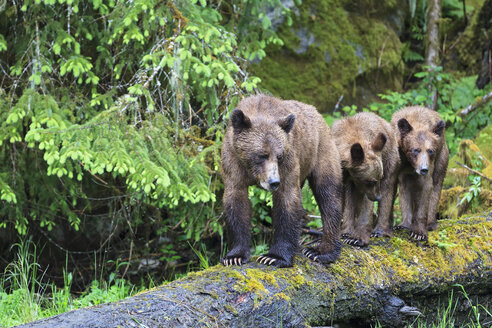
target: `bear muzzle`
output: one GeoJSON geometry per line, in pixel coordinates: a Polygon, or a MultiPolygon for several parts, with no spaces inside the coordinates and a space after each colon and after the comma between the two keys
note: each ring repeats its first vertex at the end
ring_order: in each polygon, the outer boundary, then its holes
{"type": "Polygon", "coordinates": [[[274,191],[277,190],[280,184],[280,179],[278,178],[272,178],[274,179],[269,179],[268,182],[270,189],[270,190],[274,191]]]}

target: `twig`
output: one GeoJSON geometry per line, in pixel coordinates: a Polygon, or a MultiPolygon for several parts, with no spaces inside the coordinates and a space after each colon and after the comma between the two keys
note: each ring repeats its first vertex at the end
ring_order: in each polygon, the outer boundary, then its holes
{"type": "Polygon", "coordinates": [[[489,178],[480,172],[477,171],[471,168],[466,165],[459,162],[455,160],[456,164],[457,164],[470,171],[475,174],[476,174],[489,181],[490,182],[492,182],[492,179],[490,178],[489,178]]]}
{"type": "Polygon", "coordinates": [[[489,92],[489,93],[484,96],[480,99],[476,101],[460,111],[458,114],[461,117],[463,117],[469,114],[479,107],[486,104],[487,103],[492,100],[492,91],[489,92]]]}
{"type": "Polygon", "coordinates": [[[104,180],[97,176],[93,173],[92,172],[89,168],[86,168],[84,163],[80,161],[79,160],[80,165],[84,167],[92,176],[105,185],[108,185],[108,182],[104,181],[104,180]]]}
{"type": "Polygon", "coordinates": [[[344,95],[342,94],[339,98],[335,106],[334,111],[335,113],[338,109],[340,104],[343,99],[344,95]]]}
{"type": "Polygon", "coordinates": [[[309,228],[303,228],[302,231],[303,233],[315,236],[322,236],[323,234],[323,233],[317,230],[309,228]]]}
{"type": "Polygon", "coordinates": [[[133,247],[134,243],[133,244],[133,239],[132,239],[130,244],[129,257],[128,262],[122,275],[122,278],[124,278],[128,270],[131,263],[133,247]]]}

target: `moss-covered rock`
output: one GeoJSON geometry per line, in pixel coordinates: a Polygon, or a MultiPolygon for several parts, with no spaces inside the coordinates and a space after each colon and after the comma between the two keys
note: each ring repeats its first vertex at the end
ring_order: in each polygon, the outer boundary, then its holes
{"type": "Polygon", "coordinates": [[[480,71],[482,66],[483,52],[492,46],[492,0],[478,1],[479,9],[475,11],[467,27],[456,43],[455,50],[450,52],[451,58],[453,60],[457,60],[459,69],[464,70],[470,75],[478,74],[480,71]]]}
{"type": "Polygon", "coordinates": [[[315,105],[321,112],[331,112],[341,96],[344,96],[342,104],[366,104],[374,100],[377,94],[389,90],[400,90],[402,82],[403,65],[401,59],[401,45],[398,34],[403,24],[404,10],[399,2],[392,0],[376,1],[368,0],[356,2],[345,0],[334,0],[326,1],[304,0],[301,5],[293,9],[294,14],[292,27],[285,22],[278,28],[278,33],[285,42],[284,46],[271,46],[267,51],[267,56],[260,62],[253,65],[252,69],[262,80],[261,86],[275,95],[287,99],[294,99],[315,105]]]}

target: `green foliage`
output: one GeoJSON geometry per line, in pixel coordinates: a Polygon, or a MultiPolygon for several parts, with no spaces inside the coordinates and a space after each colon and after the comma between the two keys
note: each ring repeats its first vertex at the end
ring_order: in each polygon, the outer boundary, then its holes
{"type": "MultiPolygon", "coordinates": [[[[273,206],[272,193],[256,186],[250,186],[248,190],[250,200],[252,205],[253,211],[252,225],[253,232],[257,234],[261,231],[261,225],[271,226],[272,222],[271,209],[273,206]]],[[[306,182],[301,191],[302,193],[303,207],[307,213],[315,216],[319,216],[319,210],[313,194],[307,183],[306,182]]],[[[321,219],[315,218],[306,223],[310,226],[318,228],[322,226],[321,219]]]]}
{"type": "Polygon", "coordinates": [[[471,175],[468,177],[471,183],[471,184],[467,191],[463,194],[461,199],[458,205],[461,205],[465,203],[470,203],[472,204],[472,208],[477,208],[478,203],[480,199],[481,185],[481,176],[471,175]]]}
{"type": "MultiPolygon", "coordinates": [[[[459,111],[471,104],[478,98],[484,96],[487,92],[487,88],[480,90],[475,87],[476,76],[456,78],[449,74],[443,72],[442,67],[438,67],[431,69],[426,66],[424,71],[416,73],[415,76],[421,80],[415,88],[403,93],[397,92],[389,92],[385,94],[380,94],[381,102],[372,103],[365,108],[358,109],[355,105],[349,106],[342,108],[343,115],[352,115],[359,111],[371,111],[376,113],[388,121],[390,121],[393,113],[406,106],[418,105],[432,107],[432,102],[433,90],[438,90],[437,109],[442,118],[446,123],[446,141],[451,153],[456,153],[460,140],[465,138],[472,139],[479,131],[490,123],[492,115],[492,104],[486,104],[472,115],[462,118],[458,115],[459,111]]],[[[337,118],[343,117],[341,112],[336,112],[330,117],[326,118],[327,122],[330,122],[337,118]]]]}
{"type": "MultiPolygon", "coordinates": [[[[405,62],[410,64],[413,63],[423,62],[425,53],[425,35],[427,31],[427,20],[428,0],[408,0],[408,7],[411,14],[407,16],[406,23],[408,32],[406,32],[404,45],[402,48],[402,58],[405,62]]],[[[446,28],[443,22],[449,22],[452,24],[464,24],[464,10],[463,6],[464,2],[460,0],[443,0],[441,3],[441,12],[440,16],[441,22],[441,35],[446,28]]],[[[475,8],[469,5],[469,2],[466,2],[466,12],[469,13],[475,8]]]]}
{"type": "MultiPolygon", "coordinates": [[[[138,288],[123,279],[117,277],[116,271],[110,274],[108,282],[94,280],[89,288],[78,297],[74,297],[71,292],[73,278],[71,273],[64,270],[64,285],[59,289],[53,284],[49,284],[44,281],[44,275],[39,272],[38,255],[36,247],[29,239],[13,245],[16,255],[15,259],[0,277],[0,327],[8,327],[21,324],[73,310],[78,308],[117,301],[133,295],[145,288],[138,288]]],[[[125,263],[116,263],[116,269],[125,263]]]]}
{"type": "Polygon", "coordinates": [[[78,0],[23,1],[22,6],[9,1],[0,10],[0,67],[11,75],[0,83],[0,198],[2,202],[0,227],[16,228],[19,234],[24,234],[33,222],[48,230],[64,221],[77,231],[86,215],[93,212],[123,213],[132,218],[132,225],[138,226],[148,211],[162,210],[160,234],[178,226],[187,239],[198,239],[204,235],[222,231],[218,218],[215,195],[222,187],[218,175],[221,143],[228,111],[236,105],[243,93],[252,91],[261,80],[248,74],[248,59],[265,57],[264,48],[269,44],[282,44],[265,12],[271,8],[288,17],[288,11],[279,0],[212,1],[194,0],[117,2],[113,0],[78,1],[78,0]],[[102,206],[94,203],[95,198],[109,200],[102,206]]]}
{"type": "Polygon", "coordinates": [[[457,245],[457,244],[450,242],[448,238],[445,229],[439,231],[439,237],[441,237],[437,240],[433,241],[436,245],[442,249],[446,250],[450,247],[456,247],[457,245]]]}
{"type": "MultiPolygon", "coordinates": [[[[479,328],[486,327],[481,323],[486,323],[488,319],[492,318],[492,314],[490,312],[484,305],[475,303],[469,297],[462,285],[456,284],[455,286],[460,288],[461,297],[455,295],[453,290],[449,294],[447,303],[440,303],[435,313],[430,313],[423,316],[419,316],[405,327],[412,328],[452,328],[456,327],[465,328],[479,328]],[[470,305],[471,310],[467,321],[456,311],[463,311],[463,304],[470,305]],[[487,320],[481,319],[481,313],[485,314],[487,320]],[[459,324],[457,322],[459,318],[459,324]]],[[[379,322],[374,325],[374,328],[381,328],[383,327],[379,322]]]]}
{"type": "Polygon", "coordinates": [[[200,243],[200,248],[202,249],[195,249],[190,243],[189,245],[192,250],[195,254],[199,260],[200,268],[200,270],[204,270],[209,268],[210,266],[209,259],[207,253],[206,245],[204,243],[200,243]]]}

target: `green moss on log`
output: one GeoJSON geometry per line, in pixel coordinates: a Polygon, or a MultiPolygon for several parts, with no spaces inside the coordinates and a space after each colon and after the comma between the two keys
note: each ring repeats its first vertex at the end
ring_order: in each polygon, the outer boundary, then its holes
{"type": "Polygon", "coordinates": [[[268,328],[274,326],[294,327],[325,326],[350,320],[368,323],[376,319],[385,324],[404,326],[399,317],[399,309],[392,300],[397,299],[401,307],[405,301],[425,312],[425,306],[435,312],[438,299],[444,300],[454,284],[462,284],[471,298],[484,296],[492,285],[492,216],[486,217],[463,217],[458,220],[442,220],[438,230],[430,233],[428,242],[424,243],[409,241],[404,234],[397,234],[390,239],[373,239],[370,248],[358,249],[344,245],[339,260],[333,264],[326,266],[311,261],[302,256],[296,256],[293,268],[275,268],[252,262],[240,267],[226,267],[218,265],[203,271],[192,273],[181,279],[122,301],[67,313],[30,325],[31,328],[46,328],[56,326],[95,326],[102,327],[129,326],[137,322],[147,326],[212,327],[247,327],[268,328]]]}

